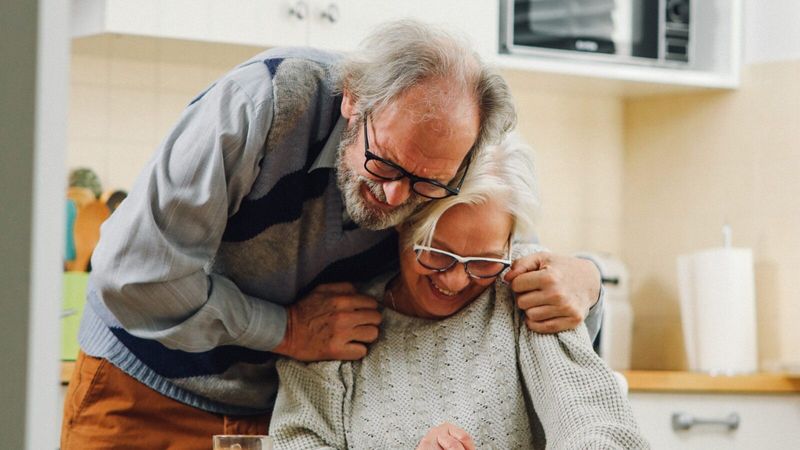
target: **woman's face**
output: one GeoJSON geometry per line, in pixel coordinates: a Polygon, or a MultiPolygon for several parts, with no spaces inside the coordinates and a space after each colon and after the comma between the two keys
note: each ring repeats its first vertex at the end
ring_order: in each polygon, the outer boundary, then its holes
{"type": "MultiPolygon", "coordinates": [[[[470,277],[466,272],[463,263],[457,263],[445,272],[437,272],[426,268],[419,263],[412,248],[406,248],[400,253],[401,276],[410,306],[416,316],[427,318],[443,318],[454,314],[480,295],[496,279],[478,279],[470,277]]],[[[512,227],[512,217],[492,202],[482,205],[474,205],[460,204],[448,209],[439,220],[434,235],[431,247],[466,257],[483,257],[503,259],[508,257],[508,241],[512,227]]]]}

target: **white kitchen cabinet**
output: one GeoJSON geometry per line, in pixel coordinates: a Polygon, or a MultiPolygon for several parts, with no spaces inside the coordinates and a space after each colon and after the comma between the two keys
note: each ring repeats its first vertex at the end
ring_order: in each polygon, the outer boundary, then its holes
{"type": "Polygon", "coordinates": [[[499,54],[500,4],[494,0],[229,0],[72,0],[73,37],[114,33],[269,47],[280,46],[311,46],[344,51],[353,50],[368,32],[388,20],[408,17],[442,25],[465,34],[482,56],[497,66],[530,78],[530,82],[553,89],[627,96],[711,88],[736,88],[739,83],[741,28],[741,0],[710,0],[698,5],[706,5],[706,10],[719,10],[718,18],[699,23],[697,39],[706,44],[698,46],[697,63],[692,69],[655,67],[587,60],[565,53],[554,57],[499,54]]]}
{"type": "Polygon", "coordinates": [[[497,47],[497,2],[442,0],[434,2],[423,0],[219,0],[142,0],[135,2],[123,0],[73,0],[73,37],[105,33],[117,33],[181,39],[264,46],[311,46],[346,51],[354,49],[364,36],[381,23],[392,19],[412,18],[443,25],[466,34],[485,56],[493,56],[497,47]]]}
{"type": "Polygon", "coordinates": [[[309,23],[309,45],[338,50],[351,50],[375,27],[388,20],[404,18],[413,18],[430,23],[441,25],[467,36],[479,52],[486,57],[494,57],[497,51],[498,22],[495,18],[498,14],[498,3],[493,1],[459,0],[408,0],[402,1],[382,0],[315,0],[310,2],[311,8],[311,17],[309,23]],[[332,10],[338,19],[331,20],[332,10]]]}
{"type": "Polygon", "coordinates": [[[308,13],[292,9],[297,5],[302,5],[303,1],[277,0],[142,0],[135,2],[123,0],[72,0],[72,33],[74,37],[113,33],[238,44],[268,46],[305,45],[308,39],[308,13]]]}
{"type": "Polygon", "coordinates": [[[254,45],[269,47],[280,46],[299,46],[306,45],[308,41],[308,24],[310,20],[310,10],[303,6],[303,1],[277,0],[206,0],[209,4],[209,29],[205,39],[210,41],[237,44],[254,45]]]}
{"type": "Polygon", "coordinates": [[[654,450],[665,449],[678,449],[729,450],[740,449],[779,450],[800,448],[800,395],[750,394],[692,394],[631,392],[629,396],[634,413],[644,434],[650,442],[654,450]],[[723,425],[696,425],[686,430],[673,430],[672,417],[673,413],[687,413],[699,419],[721,420],[736,412],[739,417],[738,427],[732,430],[723,425]]]}

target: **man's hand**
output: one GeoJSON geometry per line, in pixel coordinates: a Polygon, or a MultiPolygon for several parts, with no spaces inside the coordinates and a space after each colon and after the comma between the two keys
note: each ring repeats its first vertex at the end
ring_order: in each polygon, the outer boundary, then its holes
{"type": "Polygon", "coordinates": [[[367,345],[377,339],[382,316],[377,310],[378,303],[371,297],[358,294],[351,283],[334,283],[317,286],[309,295],[287,308],[287,329],[283,341],[272,351],[301,361],[344,360],[355,360],[363,358],[367,353],[367,345]]]}
{"type": "Polygon", "coordinates": [[[475,445],[471,437],[466,431],[455,425],[445,422],[438,426],[431,429],[421,440],[416,450],[475,450],[475,445]]]}
{"type": "Polygon", "coordinates": [[[597,301],[599,296],[601,279],[598,268],[590,261],[585,259],[540,252],[517,259],[512,265],[505,278],[515,293],[518,307],[525,312],[527,326],[530,330],[540,333],[553,333],[576,328],[585,318],[589,310],[597,301]]]}

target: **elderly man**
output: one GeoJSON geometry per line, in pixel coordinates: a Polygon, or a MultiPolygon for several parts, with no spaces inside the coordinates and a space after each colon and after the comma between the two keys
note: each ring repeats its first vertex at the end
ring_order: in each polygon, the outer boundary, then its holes
{"type": "MultiPolygon", "coordinates": [[[[381,317],[374,299],[357,293],[352,283],[367,280],[397,265],[395,226],[421,203],[456,194],[473,154],[514,127],[515,115],[507,85],[466,46],[445,33],[415,22],[389,23],[368,38],[360,51],[346,57],[309,49],[272,49],[230,71],[191,103],[136,182],[131,194],[104,226],[92,263],[94,268],[80,334],[81,350],[66,402],[62,440],[62,449],[125,448],[206,448],[213,434],[264,434],[278,387],[274,364],[277,353],[304,361],[361,359],[378,334],[381,317]]],[[[576,326],[599,299],[599,275],[590,261],[547,254],[518,261],[512,286],[532,328],[550,332],[576,326]]],[[[588,316],[596,321],[599,307],[588,316]]]]}

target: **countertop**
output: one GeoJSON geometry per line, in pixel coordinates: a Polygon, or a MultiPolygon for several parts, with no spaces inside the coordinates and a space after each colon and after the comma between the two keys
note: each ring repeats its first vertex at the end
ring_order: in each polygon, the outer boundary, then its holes
{"type": "Polygon", "coordinates": [[[747,375],[726,376],[722,375],[711,375],[704,373],[677,371],[654,371],[632,370],[623,372],[628,382],[630,392],[714,393],[726,393],[730,394],[743,393],[782,394],[793,393],[800,394],[800,375],[796,374],[768,373],[758,373],[747,375]]]}
{"type": "MultiPolygon", "coordinates": [[[[655,371],[632,370],[622,372],[627,379],[630,392],[719,393],[727,394],[744,393],[781,394],[800,394],[800,374],[760,373],[749,375],[723,376],[713,376],[708,374],[677,371],[655,371]]],[[[61,365],[61,383],[66,385],[70,379],[75,363],[71,361],[63,361],[61,365]]]]}

